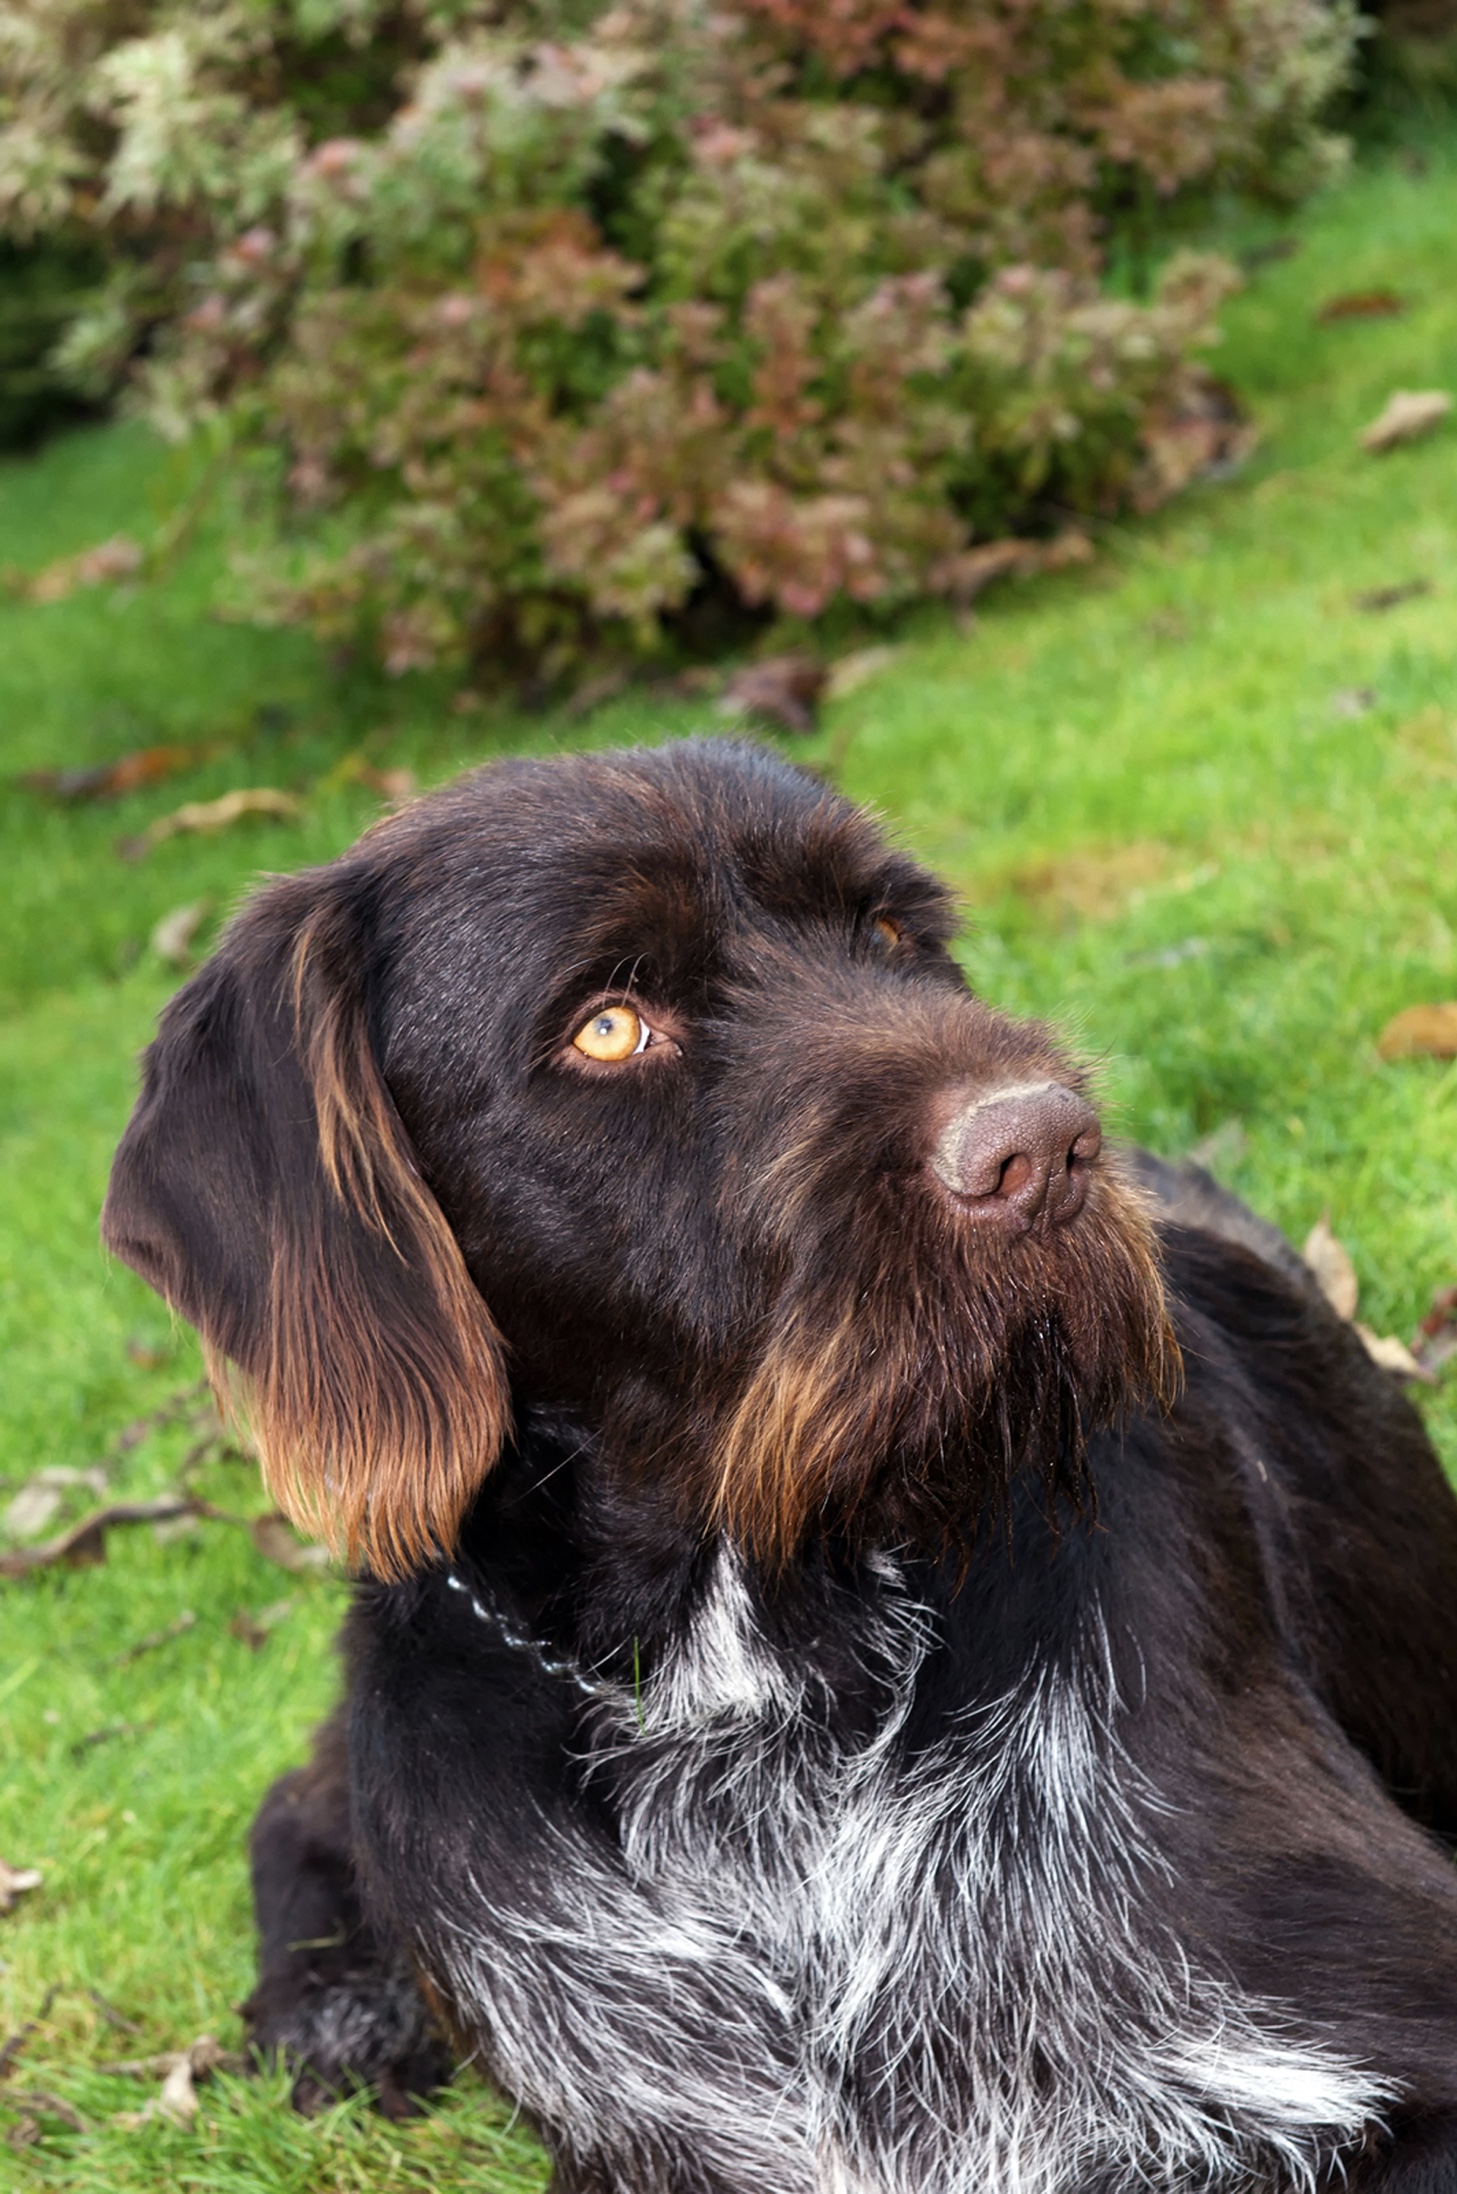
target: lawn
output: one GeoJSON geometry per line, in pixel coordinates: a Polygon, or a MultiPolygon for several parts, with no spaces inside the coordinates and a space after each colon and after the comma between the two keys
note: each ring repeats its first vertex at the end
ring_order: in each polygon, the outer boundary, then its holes
{"type": "MultiPolygon", "coordinates": [[[[1407,1339],[1436,1288],[1457,1282],[1457,1063],[1381,1063],[1374,1038],[1398,1008],[1457,996],[1457,425],[1381,459],[1360,452],[1356,435],[1396,387],[1457,389],[1457,140],[1374,159],[1290,224],[1231,230],[1254,264],[1219,361],[1260,424],[1259,446],[1238,477],[1195,489],[1153,521],[1103,531],[1091,566],[990,596],[970,625],[926,613],[887,635],[894,652],[795,749],[878,809],[965,897],[965,966],[997,1003],[1055,1017],[1096,1060],[1118,1129],[1172,1155],[1200,1145],[1221,1177],[1300,1240],[1324,1211],[1356,1261],[1366,1322],[1407,1339]],[[1390,317],[1317,320],[1333,295],[1382,289],[1405,303],[1390,317]],[[1383,610],[1360,597],[1422,584],[1383,610]]],[[[192,1337],[96,1247],[95,1218],[142,1043],[179,974],[148,941],[164,915],[205,900],[199,947],[256,874],[327,857],[378,811],[368,770],[410,768],[424,784],[499,752],[659,738],[722,725],[710,702],[631,692],[583,721],[459,705],[449,685],[331,664],[304,636],[230,626],[210,614],[230,518],[227,494],[177,524],[197,471],[131,425],[80,431],[0,470],[0,565],[32,574],[115,533],[175,540],[161,574],[37,602],[0,596],[0,868],[6,905],[0,987],[0,1510],[40,1469],[102,1470],[108,1497],[147,1498],[186,1482],[235,1518],[263,1508],[247,1464],[212,1441],[189,1393],[200,1371],[192,1337]],[[189,766],[124,798],[66,804],[18,780],[166,744],[194,749],[189,766]],[[174,835],[132,860],[116,847],[180,804],[263,785],[298,795],[296,819],[255,818],[214,837],[174,835]]],[[[215,2078],[191,2128],[145,2117],[160,2079],[102,2069],[185,2047],[206,2032],[235,2049],[251,1963],[243,1836],[261,1789],[300,1753],[334,1686],[329,1643],[345,1588],[325,1573],[279,1567],[240,1522],[186,1519],[113,1531],[107,1562],[0,1584],[0,1857],[44,1876],[0,1923],[0,2051],[0,2113],[12,2140],[0,2178],[25,2188],[327,2194],[352,2188],[523,2190],[545,2183],[539,2153],[475,2081],[464,2080],[426,2121],[390,2129],[356,2102],[307,2125],[285,2111],[279,2082],[215,2078]]],[[[1457,1368],[1418,1401],[1457,1472],[1457,1368]]],[[[55,1529],[98,1496],[63,1485],[55,1529]]]]}

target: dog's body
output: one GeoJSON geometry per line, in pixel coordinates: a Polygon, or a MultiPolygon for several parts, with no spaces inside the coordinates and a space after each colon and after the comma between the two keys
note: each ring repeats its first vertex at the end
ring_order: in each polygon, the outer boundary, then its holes
{"type": "Polygon", "coordinates": [[[1413,1411],[1306,1283],[1283,1242],[1200,1175],[1103,1155],[1077,1074],[1044,1033],[998,1020],[963,990],[934,888],[837,799],[760,756],[712,746],[488,772],[376,832],[339,865],[264,894],[169,1013],[113,1187],[108,1237],[251,1374],[273,1478],[372,1564],[347,1631],[348,1700],[313,1761],[270,1793],[253,1844],[264,1953],[253,2030],[327,2083],[369,2077],[396,2106],[441,2071],[426,2005],[542,2128],[570,2194],[1294,2194],[1329,2185],[1407,2194],[1457,2190],[1457,1876],[1438,1838],[1457,1836],[1457,1510],[1413,1411]]]}

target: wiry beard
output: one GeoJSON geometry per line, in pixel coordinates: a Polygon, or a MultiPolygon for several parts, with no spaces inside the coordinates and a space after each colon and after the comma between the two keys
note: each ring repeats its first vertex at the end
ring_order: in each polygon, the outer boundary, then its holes
{"type": "Polygon", "coordinates": [[[1087,1438],[1148,1402],[1167,1402],[1176,1388],[1180,1368],[1147,1219],[1137,1194],[1104,1170],[1076,1222],[1047,1236],[1010,1237],[935,1211],[901,1234],[896,1253],[872,1269],[821,1254],[816,1275],[790,1274],[772,1324],[734,1403],[720,1420],[708,1463],[714,1519],[770,1567],[782,1564],[815,1531],[939,1552],[968,1544],[980,1518],[1003,1502],[1019,1475],[1035,1472],[1052,1498],[1084,1499],[1087,1438]]]}

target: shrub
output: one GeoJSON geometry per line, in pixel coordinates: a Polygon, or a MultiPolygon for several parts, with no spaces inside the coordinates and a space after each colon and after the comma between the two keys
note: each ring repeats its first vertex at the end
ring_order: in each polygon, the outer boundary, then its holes
{"type": "Polygon", "coordinates": [[[1141,302],[1099,293],[1107,228],[1188,193],[1230,187],[1293,195],[1336,157],[1316,118],[1346,64],[1357,18],[1339,0],[725,0],[588,1],[350,0],[15,0],[0,18],[0,221],[12,237],[104,235],[113,271],[103,299],[69,328],[61,355],[81,387],[103,386],[128,358],[151,415],[179,436],[214,415],[245,442],[275,451],[285,523],[249,578],[254,611],[373,640],[396,671],[458,656],[556,667],[604,643],[652,648],[687,604],[718,585],[748,606],[813,619],[838,600],[882,604],[974,587],[978,540],[1153,496],[1169,474],[1150,458],[1159,431],[1188,411],[1229,269],[1181,254],[1141,302]]]}

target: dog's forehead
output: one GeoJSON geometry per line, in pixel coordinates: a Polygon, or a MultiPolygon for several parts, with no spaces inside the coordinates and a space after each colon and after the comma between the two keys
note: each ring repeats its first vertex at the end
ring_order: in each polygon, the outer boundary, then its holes
{"type": "Polygon", "coordinates": [[[688,947],[707,934],[720,941],[753,915],[831,915],[909,899],[931,909],[941,901],[940,886],[888,843],[875,820],[825,785],[761,751],[728,742],[703,741],[619,754],[561,757],[549,762],[495,765],[464,781],[431,810],[420,870],[439,918],[498,938],[530,936],[548,950],[555,939],[626,949],[653,940],[688,947]]]}

